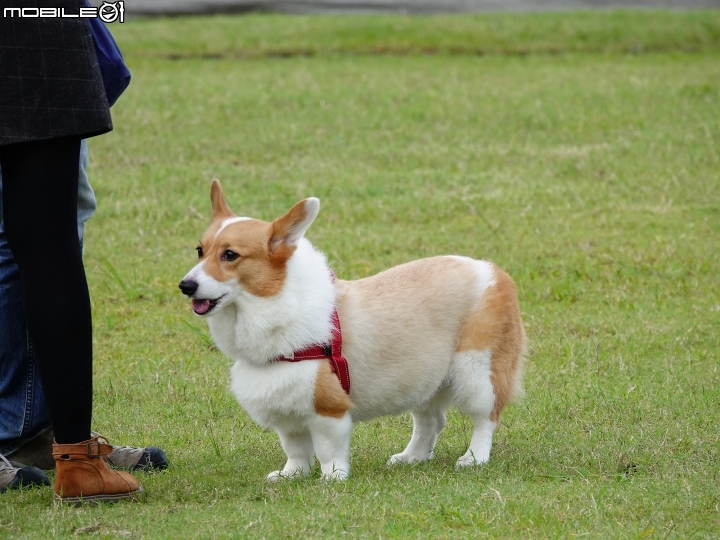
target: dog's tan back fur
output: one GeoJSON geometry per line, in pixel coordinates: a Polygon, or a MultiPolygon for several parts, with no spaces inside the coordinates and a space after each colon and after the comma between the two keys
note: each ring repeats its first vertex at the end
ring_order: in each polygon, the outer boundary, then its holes
{"type": "Polygon", "coordinates": [[[496,268],[496,284],[488,294],[488,299],[478,304],[480,292],[476,290],[477,275],[465,261],[447,257],[435,257],[400,265],[371,277],[350,282],[338,280],[338,310],[343,330],[343,352],[349,360],[353,385],[353,416],[360,419],[401,411],[418,396],[441,386],[447,374],[454,352],[471,348],[492,350],[493,368],[493,383],[496,387],[498,415],[512,394],[521,360],[524,341],[514,285],[508,275],[496,268]]]}

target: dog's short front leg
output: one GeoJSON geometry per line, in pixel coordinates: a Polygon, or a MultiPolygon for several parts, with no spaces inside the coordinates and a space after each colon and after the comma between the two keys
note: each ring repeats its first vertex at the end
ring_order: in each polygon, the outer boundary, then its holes
{"type": "Polygon", "coordinates": [[[282,470],[271,472],[267,477],[268,480],[275,481],[282,479],[305,476],[310,473],[313,460],[313,442],[309,431],[303,431],[299,433],[291,433],[281,430],[277,430],[283,448],[288,458],[287,462],[282,470]]]}
{"type": "Polygon", "coordinates": [[[324,480],[344,480],[348,478],[350,471],[349,459],[352,422],[350,414],[346,412],[343,417],[338,418],[316,415],[310,429],[317,457],[321,464],[322,476],[324,480]]]}

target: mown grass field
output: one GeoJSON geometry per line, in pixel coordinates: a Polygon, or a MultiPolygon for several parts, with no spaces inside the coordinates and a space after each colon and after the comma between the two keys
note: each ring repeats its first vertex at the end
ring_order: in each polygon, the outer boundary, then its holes
{"type": "Polygon", "coordinates": [[[172,470],[140,477],[147,493],[145,502],[83,509],[55,507],[50,489],[0,495],[0,537],[263,538],[720,538],[720,381],[717,330],[720,323],[720,12],[581,13],[434,17],[298,17],[265,15],[137,20],[113,28],[135,78],[113,111],[115,132],[91,141],[91,177],[100,205],[86,232],[86,263],[94,304],[96,367],[95,428],[120,444],[161,445],[172,459],[172,470]],[[324,206],[307,236],[326,253],[340,278],[359,278],[417,257],[453,253],[494,260],[516,279],[530,342],[524,402],[509,407],[496,434],[491,462],[480,469],[456,471],[452,465],[470,441],[471,421],[453,412],[431,462],[410,467],[387,468],[386,458],[405,447],[411,432],[410,417],[384,418],[354,428],[351,480],[327,485],[317,478],[268,486],[263,477],[285,461],[276,435],[259,429],[227,392],[229,361],[211,346],[204,323],[194,317],[176,285],[195,260],[195,246],[209,219],[209,181],[220,178],[230,204],[239,214],[272,220],[304,196],[318,196],[324,206]]]}

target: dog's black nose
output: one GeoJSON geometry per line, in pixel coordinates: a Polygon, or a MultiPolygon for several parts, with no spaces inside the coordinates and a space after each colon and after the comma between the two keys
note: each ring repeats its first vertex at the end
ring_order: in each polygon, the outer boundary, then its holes
{"type": "Polygon", "coordinates": [[[188,296],[193,296],[198,289],[199,285],[196,281],[190,280],[182,280],[179,285],[180,290],[181,289],[182,293],[188,296]]]}

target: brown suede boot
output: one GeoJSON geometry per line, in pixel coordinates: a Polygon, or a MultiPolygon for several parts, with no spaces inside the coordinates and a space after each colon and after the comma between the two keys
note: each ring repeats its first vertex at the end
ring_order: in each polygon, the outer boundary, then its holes
{"type": "MultiPolygon", "coordinates": [[[[159,471],[165,469],[169,466],[169,461],[164,451],[158,447],[150,446],[139,448],[127,446],[113,446],[113,451],[108,455],[102,457],[113,467],[130,471],[143,470],[149,472],[159,471]]],[[[56,464],[52,454],[52,447],[54,440],[54,433],[52,427],[48,427],[16,451],[6,456],[8,460],[18,462],[44,470],[50,470],[55,468],[56,464]]],[[[103,437],[98,433],[91,431],[91,437],[103,437]]]]}
{"type": "Polygon", "coordinates": [[[53,456],[56,462],[55,499],[61,502],[77,504],[86,503],[109,502],[128,498],[133,499],[138,497],[143,491],[138,482],[133,476],[127,473],[111,469],[102,458],[112,452],[113,448],[103,437],[94,437],[90,440],[74,444],[61,444],[53,443],[53,456]]]}

